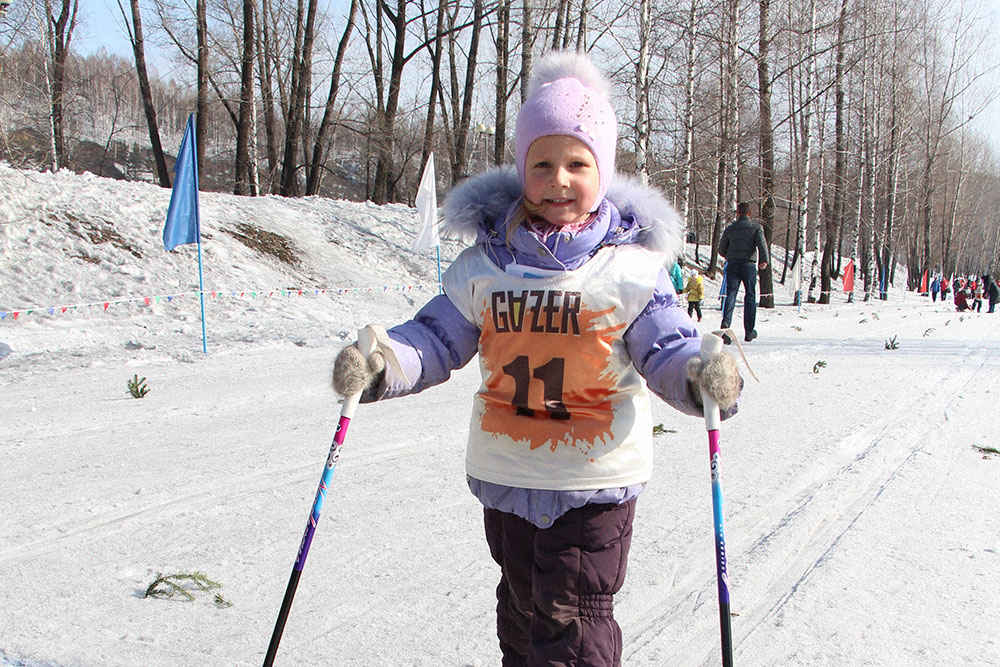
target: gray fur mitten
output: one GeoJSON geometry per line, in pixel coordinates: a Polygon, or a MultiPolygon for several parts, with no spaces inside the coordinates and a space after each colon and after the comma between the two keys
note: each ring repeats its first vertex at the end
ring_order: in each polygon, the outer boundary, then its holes
{"type": "Polygon", "coordinates": [[[686,368],[688,379],[700,403],[702,390],[719,405],[720,409],[726,410],[734,405],[738,400],[743,383],[735,359],[727,353],[721,352],[710,356],[705,362],[698,356],[688,361],[686,368]]]}
{"type": "Polygon", "coordinates": [[[376,350],[366,359],[355,343],[342,349],[336,358],[334,363],[332,383],[336,392],[345,397],[359,393],[371,386],[380,382],[385,370],[385,357],[380,351],[376,350]]]}

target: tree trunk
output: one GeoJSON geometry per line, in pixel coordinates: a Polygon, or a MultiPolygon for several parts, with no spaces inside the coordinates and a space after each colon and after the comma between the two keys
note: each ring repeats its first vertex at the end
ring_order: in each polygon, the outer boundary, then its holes
{"type": "MultiPolygon", "coordinates": [[[[893,90],[891,105],[892,105],[890,135],[890,143],[888,147],[888,154],[886,182],[886,210],[885,229],[883,237],[882,265],[884,271],[892,266],[891,259],[893,252],[892,238],[897,191],[899,154],[900,154],[899,139],[900,130],[897,109],[897,92],[893,90]]],[[[881,300],[887,300],[887,291],[890,280],[886,277],[880,289],[880,296],[881,300]]]]}
{"type": "Polygon", "coordinates": [[[462,95],[462,110],[456,134],[456,169],[459,174],[464,174],[467,169],[468,157],[466,153],[469,130],[471,124],[472,101],[475,85],[475,73],[483,14],[483,0],[473,0],[474,15],[470,40],[464,85],[462,95]]]}
{"type": "Polygon", "coordinates": [[[436,25],[433,39],[429,39],[425,22],[425,34],[432,61],[432,79],[424,130],[420,163],[423,170],[433,149],[433,141],[435,133],[435,120],[437,104],[437,100],[441,86],[440,73],[440,63],[443,46],[444,23],[446,12],[446,0],[439,0],[436,25]]]}
{"type": "Polygon", "coordinates": [[[649,157],[648,153],[649,139],[649,118],[650,114],[648,93],[649,81],[649,53],[651,34],[650,11],[650,0],[640,0],[639,9],[639,56],[636,65],[636,79],[635,83],[636,99],[636,121],[635,152],[636,170],[640,180],[644,184],[649,184],[649,157]]]}
{"type": "Polygon", "coordinates": [[[521,43],[520,95],[522,105],[528,96],[528,89],[532,67],[533,46],[535,37],[535,33],[532,27],[532,0],[522,0],[521,43]]]}
{"type": "MultiPolygon", "coordinates": [[[[695,62],[695,41],[697,17],[697,0],[691,0],[686,28],[687,44],[685,83],[684,124],[683,154],[682,159],[683,166],[681,188],[681,214],[689,229],[692,225],[690,220],[693,166],[694,106],[695,62]]],[[[696,244],[696,257],[698,253],[698,248],[696,244]]],[[[698,242],[698,236],[696,232],[696,243],[698,242]]]]}
{"type": "Polygon", "coordinates": [[[312,48],[317,7],[317,0],[310,0],[304,22],[302,14],[302,0],[298,0],[295,39],[295,45],[293,49],[291,82],[282,165],[280,193],[285,197],[298,196],[298,164],[296,157],[304,128],[309,76],[311,68],[312,48]]]}
{"type": "MultiPolygon", "coordinates": [[[[50,163],[50,169],[54,174],[60,167],[56,145],[56,132],[54,115],[51,101],[53,94],[52,78],[50,72],[50,56],[51,52],[48,25],[48,17],[39,24],[42,40],[42,65],[45,83],[45,87],[50,99],[48,118],[50,163]]],[[[46,18],[50,15],[49,3],[46,3],[46,18]]]]}
{"type": "Polygon", "coordinates": [[[65,138],[64,115],[64,97],[66,81],[66,65],[70,50],[70,45],[75,28],[79,0],[61,0],[60,12],[57,17],[52,13],[51,0],[46,0],[46,18],[52,68],[50,109],[55,153],[55,161],[60,166],[68,164],[68,151],[65,138]]]}
{"type": "Polygon", "coordinates": [[[824,214],[825,166],[825,143],[826,111],[825,107],[818,123],[819,129],[818,143],[819,161],[817,172],[817,196],[816,213],[814,223],[814,252],[810,270],[809,289],[809,302],[819,301],[819,298],[813,296],[813,291],[820,281],[821,242],[822,238],[824,214]]]}
{"type": "Polygon", "coordinates": [[[821,270],[821,287],[819,303],[823,304],[830,303],[831,298],[834,255],[840,238],[843,221],[845,195],[844,190],[847,150],[844,117],[845,110],[844,59],[847,8],[848,0],[842,0],[837,22],[837,44],[835,70],[835,160],[833,180],[834,200],[831,214],[828,218],[821,270]]]}
{"type": "MultiPolygon", "coordinates": [[[[770,31],[770,0],[759,0],[759,44],[757,60],[758,70],[759,100],[761,189],[760,196],[760,220],[769,249],[773,241],[775,210],[774,196],[775,190],[775,175],[774,134],[772,115],[771,84],[769,66],[769,57],[771,40],[770,31]]],[[[760,308],[774,308],[774,288],[773,273],[774,261],[760,272],[760,308]]]]}
{"type": "MultiPolygon", "coordinates": [[[[153,100],[144,53],[144,40],[140,10],[138,0],[130,0],[131,19],[132,27],[129,38],[132,45],[141,97],[156,168],[157,178],[161,186],[165,188],[171,188],[171,181],[161,143],[159,134],[156,110],[153,100]]],[[[129,19],[125,12],[124,7],[119,3],[119,7],[127,28],[129,19]]]]}
{"type": "Polygon", "coordinates": [[[738,119],[737,112],[738,102],[737,79],[737,36],[739,0],[728,0],[726,12],[723,18],[725,36],[720,54],[719,101],[720,136],[719,155],[716,189],[717,195],[715,221],[712,238],[712,249],[708,271],[714,271],[718,256],[718,244],[725,221],[736,208],[737,185],[738,119]]]}
{"type": "Polygon", "coordinates": [[[725,217],[723,200],[725,199],[725,174],[726,168],[721,146],[717,164],[716,179],[716,201],[714,221],[711,236],[711,248],[710,257],[707,269],[708,274],[711,275],[716,271],[719,256],[718,249],[719,242],[723,230],[725,217]]]}
{"type": "Polygon", "coordinates": [[[234,195],[257,194],[250,177],[251,168],[250,143],[252,136],[252,110],[254,102],[253,88],[255,32],[254,5],[253,0],[243,0],[243,45],[241,61],[241,80],[239,114],[236,145],[236,157],[234,171],[234,195]]]}
{"type": "Polygon", "coordinates": [[[259,85],[261,92],[261,104],[264,116],[266,151],[268,166],[267,192],[273,191],[276,185],[275,180],[278,173],[277,124],[274,111],[274,101],[272,71],[275,59],[273,54],[272,39],[270,35],[270,0],[261,0],[260,10],[257,14],[259,18],[257,22],[257,52],[259,85]]]}
{"type": "Polygon", "coordinates": [[[966,160],[966,148],[965,144],[966,136],[964,131],[960,137],[959,150],[959,165],[953,200],[951,204],[947,222],[942,228],[941,240],[942,244],[941,251],[942,260],[941,265],[942,271],[947,271],[951,266],[953,273],[952,260],[952,248],[958,214],[959,205],[967,175],[965,160],[966,160]]]}
{"type": "MultiPolygon", "coordinates": [[[[881,262],[883,275],[880,281],[879,299],[888,300],[887,292],[891,279],[890,275],[893,265],[893,230],[894,218],[897,201],[898,167],[900,158],[902,123],[900,107],[901,83],[898,63],[899,59],[898,35],[894,32],[890,72],[889,100],[890,110],[889,144],[887,148],[886,175],[886,200],[885,223],[882,244],[881,262]]],[[[909,266],[919,266],[919,257],[917,261],[909,266]]],[[[898,15],[893,20],[898,22],[898,15]]],[[[894,27],[899,27],[897,22],[894,27]]]]}
{"type": "MultiPolygon", "coordinates": [[[[338,45],[329,89],[323,117],[319,126],[313,149],[313,155],[307,180],[306,195],[314,195],[318,193],[322,175],[326,167],[326,151],[328,142],[332,136],[334,124],[333,117],[335,112],[340,83],[342,67],[346,52],[355,23],[359,0],[351,0],[348,16],[348,20],[338,45]]],[[[433,97],[430,106],[434,108],[433,97]]]]}
{"type": "Polygon", "coordinates": [[[725,142],[726,150],[725,156],[726,164],[726,214],[735,212],[739,194],[738,189],[739,140],[740,136],[739,117],[739,84],[738,52],[739,0],[729,0],[727,28],[725,76],[726,98],[725,142]]]}
{"type": "MultiPolygon", "coordinates": [[[[816,40],[816,0],[810,0],[809,7],[810,20],[806,50],[806,79],[803,106],[803,127],[802,150],[804,157],[804,165],[802,177],[802,193],[799,205],[799,216],[796,246],[796,254],[804,260],[806,231],[808,227],[808,222],[810,199],[810,179],[812,144],[811,140],[812,124],[813,90],[816,66],[815,44],[816,40]]],[[[797,285],[792,285],[796,295],[795,304],[800,303],[802,287],[801,282],[797,285]]]]}
{"type": "Polygon", "coordinates": [[[405,65],[404,51],[406,35],[406,0],[397,0],[396,13],[392,12],[387,3],[381,4],[382,11],[393,26],[394,32],[393,50],[391,56],[390,75],[382,121],[379,128],[378,148],[379,152],[374,183],[373,201],[379,205],[395,200],[394,158],[393,154],[395,119],[398,108],[402,72],[405,65]]]}
{"type": "Polygon", "coordinates": [[[876,91],[872,90],[872,102],[867,114],[868,120],[865,141],[865,172],[868,178],[865,195],[867,204],[866,244],[868,248],[868,254],[866,260],[866,276],[864,302],[872,300],[876,285],[880,282],[880,269],[878,265],[880,259],[876,234],[876,172],[878,137],[876,132],[875,103],[876,91]]]}
{"type": "Polygon", "coordinates": [[[564,20],[568,22],[568,17],[569,9],[568,4],[569,0],[558,0],[556,8],[556,20],[554,28],[551,49],[558,49],[562,48],[564,20]]]}
{"type": "MultiPolygon", "coordinates": [[[[860,100],[858,104],[859,136],[857,152],[858,168],[856,207],[850,244],[850,258],[854,268],[855,280],[866,272],[867,267],[859,267],[859,243],[861,238],[862,218],[862,213],[864,198],[867,161],[865,157],[868,116],[865,109],[867,94],[868,75],[865,71],[862,76],[860,100]]],[[[847,302],[854,302],[854,289],[847,296],[847,302]]]]}
{"type": "Polygon", "coordinates": [[[495,130],[493,152],[493,164],[498,166],[503,164],[506,148],[507,106],[509,99],[510,93],[508,87],[510,37],[510,20],[511,0],[500,0],[498,10],[497,36],[495,50],[497,55],[495,93],[495,130]]]}
{"type": "Polygon", "coordinates": [[[575,49],[580,52],[586,52],[587,48],[586,41],[586,35],[588,28],[589,7],[588,0],[581,0],[578,28],[576,40],[575,49]]]}
{"type": "Polygon", "coordinates": [[[720,53],[719,70],[718,122],[719,140],[715,179],[715,199],[714,222],[711,237],[711,250],[709,264],[706,270],[711,274],[715,272],[719,256],[718,246],[728,213],[726,209],[727,193],[726,194],[727,172],[726,159],[728,155],[728,131],[726,127],[726,122],[729,117],[727,108],[728,104],[727,95],[728,91],[724,53],[720,53]]]}
{"type": "Polygon", "coordinates": [[[197,162],[199,174],[206,167],[204,162],[208,100],[208,57],[206,0],[196,0],[197,78],[196,125],[196,146],[197,162]]]}

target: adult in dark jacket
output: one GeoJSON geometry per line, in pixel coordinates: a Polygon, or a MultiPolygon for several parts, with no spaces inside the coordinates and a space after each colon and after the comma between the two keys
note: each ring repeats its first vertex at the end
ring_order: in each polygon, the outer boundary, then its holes
{"type": "Polygon", "coordinates": [[[723,233],[719,245],[719,254],[727,259],[726,282],[726,294],[722,322],[722,329],[730,327],[740,285],[743,285],[745,293],[743,318],[746,342],[751,341],[758,336],[755,327],[757,270],[766,268],[769,260],[767,245],[761,225],[750,219],[751,206],[749,202],[740,202],[737,209],[738,219],[727,227],[723,233]]]}
{"type": "Polygon", "coordinates": [[[987,296],[989,304],[988,313],[994,313],[997,302],[1000,301],[1000,288],[988,273],[982,276],[984,294],[987,296]]]}

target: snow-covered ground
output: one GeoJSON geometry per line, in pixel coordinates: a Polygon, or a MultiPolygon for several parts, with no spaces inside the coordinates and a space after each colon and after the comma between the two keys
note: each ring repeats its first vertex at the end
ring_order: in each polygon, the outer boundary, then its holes
{"type": "MultiPolygon", "coordinates": [[[[195,245],[164,253],[159,239],[170,193],[153,186],[77,176],[27,173],[0,167],[0,372],[0,664],[33,667],[259,665],[263,659],[340,410],[327,378],[335,352],[366,322],[392,324],[408,317],[437,290],[434,255],[410,253],[417,217],[407,207],[202,194],[207,333],[208,355],[202,354],[195,245]],[[222,586],[185,601],[143,597],[157,576],[198,572],[222,586]],[[233,233],[281,244],[260,230],[286,237],[294,266],[247,247],[233,233]],[[141,401],[129,397],[127,381],[145,376],[149,393],[141,401]]],[[[748,379],[739,415],[723,425],[723,471],[736,664],[743,666],[1000,665],[998,457],[976,448],[995,447],[1000,379],[1000,314],[956,314],[950,307],[892,289],[889,301],[848,304],[839,292],[830,306],[793,307],[782,290],[776,309],[759,311],[758,338],[746,350],[760,383],[748,379]]],[[[279,650],[277,665],[498,666],[492,597],[498,574],[482,536],[481,509],[464,484],[463,453],[471,397],[479,374],[473,363],[447,383],[418,396],[360,407],[351,425],[279,650]]],[[[654,418],[663,425],[654,477],[639,502],[628,578],[616,601],[628,667],[720,665],[707,441],[702,423],[657,403],[654,418]]],[[[719,313],[708,299],[704,329],[718,325],[719,313]]],[[[459,249],[450,241],[441,248],[445,264],[459,249]]]]}

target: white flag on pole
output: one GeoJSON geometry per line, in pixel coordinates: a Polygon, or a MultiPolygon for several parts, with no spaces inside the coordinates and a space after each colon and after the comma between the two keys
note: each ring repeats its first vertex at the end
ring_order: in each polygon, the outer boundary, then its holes
{"type": "Polygon", "coordinates": [[[796,259],[791,269],[790,282],[793,292],[797,292],[801,289],[802,275],[802,258],[800,254],[796,259]]]}
{"type": "Polygon", "coordinates": [[[421,228],[412,248],[416,253],[439,245],[439,240],[437,214],[436,182],[433,156],[432,152],[428,158],[421,180],[415,201],[421,228]]]}

